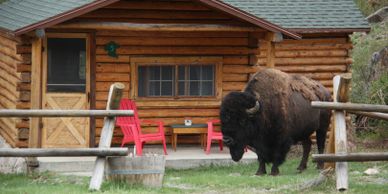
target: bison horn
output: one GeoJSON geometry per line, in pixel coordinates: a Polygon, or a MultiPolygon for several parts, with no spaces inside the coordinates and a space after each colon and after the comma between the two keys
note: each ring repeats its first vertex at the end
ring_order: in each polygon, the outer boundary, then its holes
{"type": "Polygon", "coordinates": [[[247,114],[251,115],[254,114],[259,111],[260,107],[260,105],[259,101],[256,101],[256,103],[254,107],[247,109],[246,110],[247,114]]]}

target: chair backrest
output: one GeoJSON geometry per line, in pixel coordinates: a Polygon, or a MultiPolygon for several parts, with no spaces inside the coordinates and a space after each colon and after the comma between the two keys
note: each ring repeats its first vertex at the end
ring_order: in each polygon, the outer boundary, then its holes
{"type": "Polygon", "coordinates": [[[124,124],[134,124],[136,127],[138,133],[141,134],[140,122],[136,105],[134,101],[129,99],[122,99],[120,102],[120,110],[132,110],[134,111],[134,115],[133,116],[123,117],[117,117],[117,125],[124,124]]]}

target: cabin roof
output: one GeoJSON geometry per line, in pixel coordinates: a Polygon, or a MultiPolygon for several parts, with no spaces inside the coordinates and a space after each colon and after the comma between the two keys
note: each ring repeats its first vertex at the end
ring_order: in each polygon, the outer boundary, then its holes
{"type": "Polygon", "coordinates": [[[367,21],[363,16],[353,0],[222,0],[225,2],[244,11],[252,14],[258,17],[263,18],[273,23],[288,29],[363,29],[368,30],[369,26],[367,21]]]}
{"type": "MultiPolygon", "coordinates": [[[[254,0],[196,0],[202,3],[214,8],[228,13],[255,25],[274,32],[281,32],[293,38],[300,38],[300,36],[290,30],[295,29],[320,29],[324,28],[337,29],[360,29],[369,30],[368,24],[354,4],[352,0],[254,0]]],[[[7,0],[0,4],[0,28],[18,35],[40,28],[48,27],[100,8],[118,1],[119,0],[63,0],[59,1],[47,0],[7,0]]]]}

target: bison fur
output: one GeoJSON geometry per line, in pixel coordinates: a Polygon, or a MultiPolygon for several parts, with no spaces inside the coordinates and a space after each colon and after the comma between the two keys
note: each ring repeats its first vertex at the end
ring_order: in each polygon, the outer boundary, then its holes
{"type": "MultiPolygon", "coordinates": [[[[238,161],[242,158],[245,148],[250,148],[256,152],[259,164],[259,168],[256,174],[259,175],[266,174],[266,163],[272,163],[271,175],[276,175],[280,173],[278,168],[285,160],[286,156],[290,149],[291,145],[302,142],[303,148],[303,156],[298,168],[300,172],[306,169],[308,157],[311,149],[311,143],[310,136],[316,131],[317,148],[319,153],[323,153],[325,145],[326,134],[330,121],[331,111],[327,110],[314,109],[310,106],[311,101],[331,101],[331,96],[329,91],[318,82],[299,75],[292,75],[273,69],[267,69],[258,72],[251,78],[242,92],[232,92],[225,96],[222,102],[220,111],[221,127],[224,142],[229,148],[231,156],[234,161],[238,161]]],[[[323,164],[319,163],[317,167],[321,168],[323,164]]]]}

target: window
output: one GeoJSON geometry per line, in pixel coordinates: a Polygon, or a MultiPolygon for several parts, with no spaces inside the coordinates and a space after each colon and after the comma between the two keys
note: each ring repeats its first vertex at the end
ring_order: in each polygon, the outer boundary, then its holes
{"type": "Polygon", "coordinates": [[[132,76],[135,80],[134,89],[135,96],[140,97],[165,97],[182,98],[213,97],[217,97],[219,93],[216,88],[220,86],[217,78],[221,76],[216,74],[220,68],[220,58],[209,60],[206,58],[200,58],[194,61],[190,61],[191,58],[162,58],[155,60],[156,59],[139,58],[137,63],[135,59],[131,60],[134,70],[136,70],[132,76]]]}
{"type": "Polygon", "coordinates": [[[47,41],[47,92],[84,92],[86,85],[86,38],[48,38],[47,41]]]}

